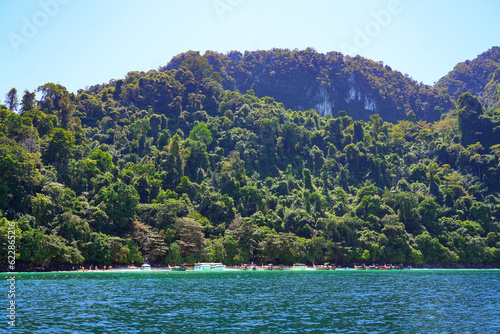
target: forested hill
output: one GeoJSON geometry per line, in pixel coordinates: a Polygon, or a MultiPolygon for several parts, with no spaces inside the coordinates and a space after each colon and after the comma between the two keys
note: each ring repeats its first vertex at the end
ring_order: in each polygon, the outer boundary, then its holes
{"type": "MultiPolygon", "coordinates": [[[[329,113],[336,117],[339,111],[345,110],[352,117],[357,120],[369,120],[370,115],[378,114],[386,121],[394,122],[407,119],[408,114],[419,120],[435,121],[440,119],[441,114],[455,108],[445,90],[421,84],[381,63],[358,56],[354,57],[345,56],[338,52],[323,54],[309,48],[305,50],[274,49],[269,51],[258,51],[241,53],[236,51],[226,54],[208,51],[203,55],[221,76],[223,88],[244,93],[252,88],[258,97],[269,96],[284,104],[285,108],[296,110],[316,109],[322,117],[329,113]]],[[[194,56],[199,56],[199,52],[187,52],[174,58],[164,69],[178,69],[185,60],[194,56]]]]}
{"type": "MultiPolygon", "coordinates": [[[[16,270],[30,270],[79,266],[139,263],[146,257],[155,265],[214,260],[234,265],[249,262],[290,264],[296,262],[349,264],[362,262],[483,266],[500,266],[500,116],[495,113],[485,113],[479,100],[469,93],[461,95],[454,110],[435,122],[419,121],[415,116],[392,123],[377,114],[370,115],[367,121],[353,119],[353,109],[322,117],[314,110],[293,110],[271,97],[257,97],[256,88],[243,93],[223,89],[230,79],[223,69],[215,72],[214,57],[193,55],[178,63],[178,68],[129,73],[126,77],[73,94],[61,85],[48,83],[38,88],[38,93],[26,91],[19,97],[14,89],[7,94],[6,106],[0,105],[0,257],[2,265],[6,265],[8,250],[16,248],[16,270]],[[16,237],[10,240],[8,230],[15,227],[16,237]]],[[[408,90],[384,86],[390,101],[406,101],[413,86],[429,92],[434,91],[402,78],[408,90]]],[[[312,59],[339,57],[334,63],[367,62],[387,74],[392,73],[381,64],[332,55],[323,56],[307,51],[287,54],[310,54],[312,59]]],[[[350,86],[348,75],[339,77],[334,84],[350,86]]],[[[394,115],[380,105],[379,113],[394,115]]],[[[310,61],[315,70],[321,67],[310,61]]],[[[293,67],[291,73],[302,69],[293,67]]]]}
{"type": "Polygon", "coordinates": [[[493,47],[493,48],[481,54],[472,61],[468,60],[464,62],[457,64],[453,70],[449,72],[446,76],[439,80],[435,87],[443,88],[447,88],[453,99],[457,100],[460,95],[465,92],[470,92],[478,97],[487,110],[494,110],[500,108],[500,47],[493,47]]]}

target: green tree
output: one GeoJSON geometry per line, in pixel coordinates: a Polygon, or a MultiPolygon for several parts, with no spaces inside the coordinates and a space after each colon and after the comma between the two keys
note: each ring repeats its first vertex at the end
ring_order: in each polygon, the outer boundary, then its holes
{"type": "Polygon", "coordinates": [[[425,262],[436,263],[436,262],[447,263],[454,262],[455,258],[454,254],[446,247],[439,243],[439,240],[436,238],[432,238],[427,232],[416,237],[416,241],[419,249],[423,255],[425,262]]]}
{"type": "Polygon", "coordinates": [[[68,96],[69,94],[65,87],[61,85],[52,83],[48,83],[38,87],[37,91],[42,93],[40,101],[41,110],[53,111],[54,110],[60,110],[61,106],[61,102],[63,98],[68,96]]]}
{"type": "Polygon", "coordinates": [[[353,138],[356,143],[358,142],[362,142],[364,138],[364,132],[363,125],[361,122],[357,121],[353,123],[354,127],[354,133],[353,138]]]}
{"type": "Polygon", "coordinates": [[[101,208],[106,214],[110,221],[109,224],[104,231],[110,233],[124,234],[130,229],[132,221],[135,215],[140,198],[135,188],[130,185],[127,185],[121,182],[117,182],[107,187],[103,187],[96,196],[95,201],[96,205],[101,208]]]}
{"type": "Polygon", "coordinates": [[[21,213],[25,212],[28,205],[30,195],[34,195],[34,192],[39,189],[42,181],[42,176],[39,169],[41,164],[38,154],[28,153],[26,149],[14,141],[5,137],[0,137],[0,210],[6,210],[11,209],[21,213]]]}
{"type": "Polygon", "coordinates": [[[181,65],[185,67],[191,71],[196,79],[200,81],[209,75],[213,70],[213,66],[209,64],[208,60],[206,58],[199,55],[194,55],[182,61],[181,65]]]}
{"type": "Polygon", "coordinates": [[[169,250],[165,258],[165,262],[174,265],[183,263],[183,259],[181,255],[181,251],[179,245],[176,243],[178,242],[174,242],[169,245],[169,250]]]}
{"type": "Polygon", "coordinates": [[[191,131],[189,137],[189,139],[202,142],[207,146],[211,144],[213,140],[213,138],[211,132],[208,128],[206,124],[202,123],[198,123],[191,131]]]}
{"type": "Polygon", "coordinates": [[[460,142],[465,147],[478,142],[484,147],[489,147],[493,145],[498,144],[498,140],[494,140],[497,138],[498,134],[497,122],[489,116],[484,114],[483,108],[478,98],[467,92],[463,94],[459,97],[457,105],[458,115],[458,125],[460,133],[460,142]]]}
{"type": "Polygon", "coordinates": [[[188,157],[185,159],[185,163],[184,174],[196,182],[201,182],[210,168],[210,163],[206,145],[200,141],[193,140],[190,138],[183,142],[183,146],[187,153],[188,157]]]}
{"type": "Polygon", "coordinates": [[[176,220],[175,227],[177,238],[176,242],[179,247],[182,258],[189,263],[193,263],[202,260],[204,256],[205,238],[202,229],[202,225],[197,220],[190,218],[181,218],[176,220]]]}
{"type": "Polygon", "coordinates": [[[304,188],[310,191],[310,192],[314,192],[314,187],[312,181],[311,173],[309,169],[305,168],[304,168],[303,172],[303,176],[304,188]]]}
{"type": "Polygon", "coordinates": [[[101,172],[106,172],[110,170],[114,167],[114,166],[111,155],[107,152],[103,152],[103,151],[99,149],[95,149],[88,157],[88,158],[95,161],[97,166],[101,172]]]}
{"type": "Polygon", "coordinates": [[[66,97],[60,100],[60,108],[59,115],[61,120],[60,124],[62,128],[69,130],[73,129],[73,124],[75,121],[74,115],[75,111],[75,108],[73,102],[68,98],[66,97]]]}
{"type": "Polygon", "coordinates": [[[395,224],[386,224],[382,230],[382,234],[379,240],[381,248],[380,249],[381,258],[393,263],[405,263],[408,258],[407,257],[411,249],[408,238],[408,235],[402,223],[395,224]]]}
{"type": "Polygon", "coordinates": [[[398,211],[399,220],[404,223],[406,230],[411,233],[415,231],[420,227],[417,219],[416,210],[418,202],[414,194],[407,192],[403,193],[396,193],[396,200],[398,211]]]}
{"type": "Polygon", "coordinates": [[[44,267],[52,263],[66,263],[77,264],[83,262],[84,258],[79,250],[73,247],[67,245],[62,237],[54,235],[47,235],[36,229],[33,230],[23,231],[19,246],[20,260],[29,263],[33,263],[44,267]]]}
{"type": "Polygon", "coordinates": [[[276,234],[269,234],[258,244],[259,257],[262,262],[267,263],[280,263],[290,265],[305,259],[307,246],[306,245],[305,239],[299,238],[295,235],[291,233],[280,233],[276,234]]]}
{"type": "Polygon", "coordinates": [[[442,231],[438,223],[437,218],[439,211],[439,206],[434,200],[430,198],[426,198],[418,205],[417,212],[420,217],[420,223],[427,228],[429,232],[435,235],[439,235],[442,231]]]}
{"type": "Polygon", "coordinates": [[[54,163],[63,164],[68,162],[73,156],[73,152],[75,148],[75,139],[73,135],[69,132],[61,128],[56,128],[52,133],[46,150],[44,154],[45,159],[50,163],[54,163]]]}
{"type": "Polygon", "coordinates": [[[177,134],[172,137],[172,138],[169,144],[169,154],[165,162],[165,166],[164,166],[167,171],[167,178],[165,183],[167,187],[175,187],[180,181],[184,173],[185,162],[183,158],[182,153],[183,148],[180,136],[177,134]]]}
{"type": "Polygon", "coordinates": [[[264,203],[262,193],[256,188],[252,186],[246,186],[241,189],[241,196],[242,212],[245,216],[249,216],[255,213],[256,211],[264,209],[264,203]]]}
{"type": "Polygon", "coordinates": [[[100,233],[92,232],[89,241],[84,245],[83,249],[83,253],[86,260],[95,264],[104,264],[109,265],[111,264],[112,256],[110,248],[110,236],[100,233]]]}
{"type": "Polygon", "coordinates": [[[137,140],[146,135],[147,133],[151,128],[150,124],[150,120],[148,118],[144,118],[136,121],[129,126],[130,133],[132,134],[132,138],[137,139],[137,140]]]}
{"type": "Polygon", "coordinates": [[[35,98],[36,96],[34,92],[31,92],[27,90],[25,90],[22,98],[21,105],[21,110],[24,112],[35,109],[35,98]]]}
{"type": "Polygon", "coordinates": [[[17,92],[16,88],[12,88],[6,95],[6,104],[9,109],[9,110],[16,111],[18,106],[18,101],[17,92]]]}
{"type": "Polygon", "coordinates": [[[37,193],[36,196],[31,199],[31,204],[32,214],[35,218],[37,223],[41,226],[48,226],[53,220],[55,216],[55,206],[50,197],[43,194],[37,193]]]}

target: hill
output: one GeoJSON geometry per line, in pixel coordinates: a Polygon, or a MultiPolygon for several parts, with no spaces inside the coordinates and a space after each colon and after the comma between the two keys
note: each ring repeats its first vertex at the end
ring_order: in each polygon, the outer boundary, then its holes
{"type": "MultiPolygon", "coordinates": [[[[414,114],[417,120],[438,121],[442,113],[451,110],[454,106],[444,89],[423,85],[379,62],[373,61],[359,56],[355,57],[345,56],[338,52],[331,52],[327,54],[318,53],[313,49],[309,48],[304,50],[273,49],[269,51],[239,52],[231,52],[226,55],[209,51],[203,55],[221,76],[224,88],[242,93],[253,90],[258,97],[269,96],[284,104],[285,108],[296,110],[316,109],[322,117],[328,114],[337,117],[342,110],[355,119],[369,120],[370,115],[378,114],[387,121],[396,122],[407,118],[408,113],[414,114]]],[[[176,56],[163,70],[176,69],[187,59],[194,56],[200,56],[198,52],[189,52],[176,56]]]]}
{"type": "MultiPolygon", "coordinates": [[[[290,264],[295,262],[351,264],[363,262],[484,266],[498,266],[500,262],[500,139],[498,114],[485,114],[479,100],[471,94],[461,94],[454,110],[436,122],[417,121],[415,117],[390,123],[377,114],[370,115],[368,121],[356,120],[347,112],[340,110],[337,118],[327,113],[324,118],[314,110],[293,110],[269,96],[260,97],[250,88],[245,94],[222,88],[230,83],[231,72],[217,71],[212,58],[191,53],[182,60],[176,58],[168,68],[146,72],[131,72],[125,77],[72,94],[62,85],[48,83],[38,88],[40,98],[28,90],[23,95],[19,114],[0,106],[0,257],[2,265],[7,268],[9,250],[15,249],[18,268],[29,270],[78,266],[138,263],[147,258],[155,264],[213,261],[235,264],[253,262],[290,264]]],[[[386,92],[392,101],[406,101],[408,91],[399,86],[386,92]]],[[[348,81],[332,81],[337,87],[350,85],[348,81]]],[[[400,76],[384,68],[385,76],[400,76]]],[[[365,61],[343,58],[337,62],[365,61]]],[[[310,60],[332,57],[312,55],[310,60]]],[[[291,66],[289,74],[301,70],[291,66]]],[[[383,69],[382,65],[373,63],[373,68],[383,69]]],[[[18,99],[12,91],[10,102],[18,99]]]]}
{"type": "Polygon", "coordinates": [[[458,98],[462,93],[469,92],[479,97],[484,106],[488,110],[500,109],[500,47],[494,47],[489,50],[481,54],[476,58],[471,61],[470,60],[457,64],[454,69],[438,81],[435,87],[448,89],[451,96],[454,100],[458,100],[458,98]]]}

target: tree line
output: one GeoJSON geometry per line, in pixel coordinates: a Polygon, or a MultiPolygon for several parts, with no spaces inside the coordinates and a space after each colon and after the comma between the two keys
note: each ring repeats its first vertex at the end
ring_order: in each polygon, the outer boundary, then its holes
{"type": "Polygon", "coordinates": [[[11,90],[0,110],[0,228],[0,258],[6,263],[7,228],[10,222],[16,222],[17,260],[32,269],[85,264],[101,265],[139,263],[147,258],[153,263],[193,263],[197,261],[218,261],[230,264],[252,262],[289,264],[301,261],[309,263],[374,263],[499,265],[500,259],[500,163],[499,115],[497,111],[485,111],[478,98],[468,93],[460,96],[455,109],[433,122],[419,120],[410,114],[405,119],[391,124],[375,113],[366,121],[353,118],[349,110],[322,117],[314,110],[290,110],[270,96],[258,98],[252,88],[244,94],[223,88],[223,76],[205,57],[194,54],[180,61],[174,68],[130,73],[124,78],[70,94],[63,85],[48,83],[33,92],[25,91],[19,103],[16,90],[11,90]]]}

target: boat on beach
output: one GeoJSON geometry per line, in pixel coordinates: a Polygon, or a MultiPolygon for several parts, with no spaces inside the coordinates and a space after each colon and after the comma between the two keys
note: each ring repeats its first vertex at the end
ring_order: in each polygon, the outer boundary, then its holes
{"type": "Polygon", "coordinates": [[[360,266],[354,265],[356,271],[357,270],[379,270],[379,267],[375,265],[371,265],[367,266],[364,264],[363,264],[360,266]]]}
{"type": "Polygon", "coordinates": [[[323,264],[325,265],[319,265],[317,266],[313,264],[314,269],[317,270],[336,270],[336,266],[335,265],[331,265],[328,263],[323,264]]]}
{"type": "Polygon", "coordinates": [[[149,262],[149,260],[146,260],[141,267],[141,270],[151,270],[151,266],[149,262]]]}
{"type": "Polygon", "coordinates": [[[227,267],[221,263],[198,263],[194,266],[193,271],[222,271],[227,267]]]}
{"type": "Polygon", "coordinates": [[[307,266],[305,264],[301,263],[297,263],[292,266],[291,270],[306,270],[307,268],[307,266]]]}
{"type": "Polygon", "coordinates": [[[170,267],[170,270],[173,271],[186,271],[187,269],[187,267],[183,265],[179,266],[176,266],[170,267]]]}

